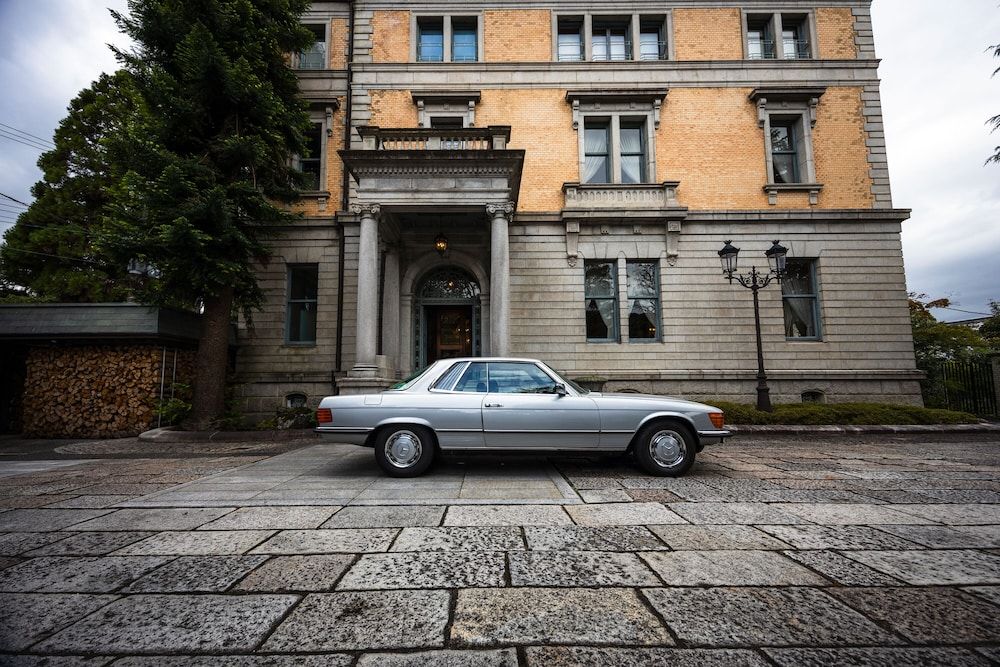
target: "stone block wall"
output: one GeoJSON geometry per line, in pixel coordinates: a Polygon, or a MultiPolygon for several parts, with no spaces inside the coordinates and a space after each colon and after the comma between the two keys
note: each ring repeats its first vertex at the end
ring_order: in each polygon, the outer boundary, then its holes
{"type": "Polygon", "coordinates": [[[60,347],[33,347],[28,351],[22,408],[23,433],[35,437],[74,437],[85,438],[133,436],[156,425],[156,407],[160,396],[161,376],[168,396],[170,384],[174,377],[174,358],[176,352],[176,382],[191,384],[194,374],[194,352],[148,344],[75,346],[60,347]]]}

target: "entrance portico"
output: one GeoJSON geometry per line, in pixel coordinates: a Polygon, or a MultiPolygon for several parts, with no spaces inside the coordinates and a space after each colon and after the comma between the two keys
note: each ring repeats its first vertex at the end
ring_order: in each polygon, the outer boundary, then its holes
{"type": "Polygon", "coordinates": [[[351,208],[354,219],[344,218],[345,224],[358,224],[356,330],[355,361],[347,377],[339,382],[342,393],[362,393],[388,385],[401,374],[420,367],[438,354],[459,351],[504,355],[510,351],[509,224],[515,210],[524,151],[506,149],[510,128],[501,127],[454,129],[384,129],[369,127],[358,129],[364,141],[362,150],[340,151],[345,165],[356,182],[357,202],[351,208]],[[424,302],[416,291],[432,271],[447,267],[463,272],[478,293],[467,295],[469,301],[444,310],[447,303],[424,302]],[[442,255],[434,251],[431,240],[445,228],[452,237],[452,247],[442,255]],[[429,356],[427,335],[446,336],[429,356]],[[468,319],[469,340],[455,336],[454,327],[464,329],[468,319]]]}

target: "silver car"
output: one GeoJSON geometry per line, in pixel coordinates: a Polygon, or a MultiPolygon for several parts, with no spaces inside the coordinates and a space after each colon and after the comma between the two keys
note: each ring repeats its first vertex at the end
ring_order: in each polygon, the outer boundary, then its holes
{"type": "Polygon", "coordinates": [[[534,451],[631,452],[644,470],[658,476],[679,476],[694,464],[696,452],[731,435],[724,427],[723,411],[708,405],[662,396],[589,392],[538,360],[480,357],[439,360],[416,375],[379,394],[325,397],[317,409],[317,432],[336,441],[374,447],[377,463],[391,477],[412,477],[422,474],[430,465],[437,450],[511,450],[534,451]]]}

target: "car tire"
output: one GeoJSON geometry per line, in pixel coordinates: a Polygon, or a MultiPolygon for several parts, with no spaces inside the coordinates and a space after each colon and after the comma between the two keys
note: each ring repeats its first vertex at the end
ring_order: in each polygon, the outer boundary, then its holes
{"type": "Polygon", "coordinates": [[[698,442],[690,428],[678,422],[666,422],[662,421],[645,426],[638,435],[633,450],[637,462],[646,472],[656,476],[673,477],[682,475],[690,469],[695,461],[698,442]]]}
{"type": "Polygon", "coordinates": [[[381,430],[375,442],[375,458],[381,469],[390,477],[405,478],[420,476],[428,469],[434,458],[436,444],[432,430],[418,425],[394,425],[381,430]]]}

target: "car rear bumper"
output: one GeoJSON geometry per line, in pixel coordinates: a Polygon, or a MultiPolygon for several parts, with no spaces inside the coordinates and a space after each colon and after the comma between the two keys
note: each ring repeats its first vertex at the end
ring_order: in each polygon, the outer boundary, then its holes
{"type": "Polygon", "coordinates": [[[313,430],[325,438],[336,442],[349,444],[364,445],[372,429],[368,428],[354,427],[320,426],[313,430]]]}

